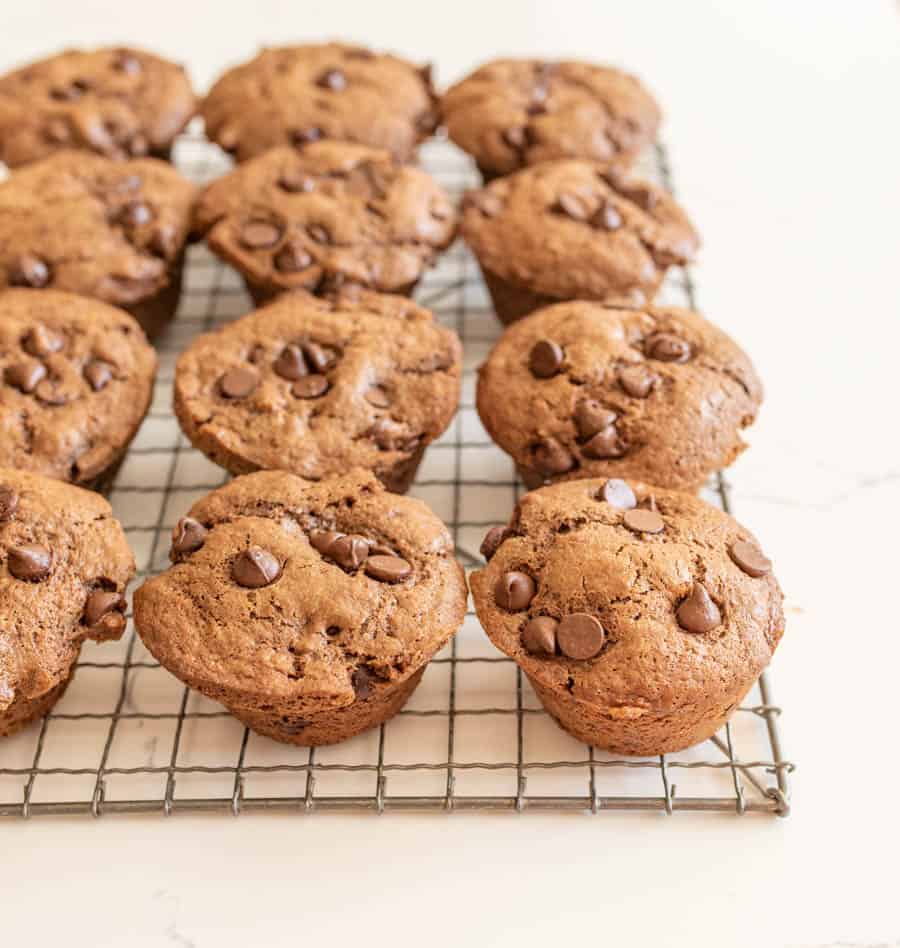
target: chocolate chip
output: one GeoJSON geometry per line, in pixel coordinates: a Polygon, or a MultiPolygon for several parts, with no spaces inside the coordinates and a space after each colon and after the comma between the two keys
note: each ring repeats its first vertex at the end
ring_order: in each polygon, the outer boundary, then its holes
{"type": "Polygon", "coordinates": [[[510,612],[518,612],[527,608],[536,594],[536,585],[532,577],[525,573],[518,571],[510,571],[500,576],[494,585],[494,598],[499,607],[510,612]]]}
{"type": "Polygon", "coordinates": [[[261,588],[269,585],[279,578],[282,568],[277,558],[269,552],[257,546],[252,546],[240,553],[232,567],[232,577],[236,583],[245,588],[261,588]]]}
{"type": "Polygon", "coordinates": [[[13,488],[5,485],[0,485],[0,523],[4,523],[12,520],[18,507],[19,501],[19,496],[13,488]]]}
{"type": "Polygon", "coordinates": [[[670,333],[661,332],[654,334],[647,338],[645,345],[645,353],[649,358],[665,362],[683,363],[689,360],[692,354],[690,345],[684,340],[670,333]]]}
{"type": "Polygon", "coordinates": [[[490,191],[484,190],[471,192],[466,195],[465,201],[467,205],[474,207],[487,217],[495,217],[503,210],[503,202],[497,195],[490,191]]]}
{"type": "Polygon", "coordinates": [[[545,655],[554,655],[556,651],[557,637],[557,621],[550,617],[542,616],[530,620],[524,627],[521,634],[522,645],[530,654],[545,655]]]}
{"type": "Polygon", "coordinates": [[[193,517],[183,517],[177,523],[172,534],[172,543],[170,551],[170,558],[191,553],[198,550],[204,545],[208,532],[207,528],[193,517]]]}
{"type": "Polygon", "coordinates": [[[526,132],[523,127],[513,127],[505,130],[502,134],[503,141],[511,148],[515,150],[519,150],[524,148],[527,142],[526,132]]]}
{"type": "Polygon", "coordinates": [[[113,68],[128,75],[137,75],[142,71],[142,67],[141,63],[137,57],[129,53],[121,53],[113,62],[113,68]]]}
{"type": "Polygon", "coordinates": [[[240,234],[240,239],[243,246],[249,249],[269,249],[277,245],[283,235],[281,227],[271,222],[257,219],[247,222],[243,227],[240,234]]]}
{"type": "Polygon", "coordinates": [[[276,374],[287,380],[294,381],[308,375],[308,371],[302,350],[299,346],[291,344],[285,347],[273,364],[273,368],[276,374]]]}
{"type": "Polygon", "coordinates": [[[91,387],[95,392],[102,390],[109,382],[113,377],[113,366],[102,360],[94,359],[85,366],[83,373],[85,378],[91,387]]]}
{"type": "Polygon", "coordinates": [[[552,437],[546,437],[532,446],[532,457],[533,463],[538,472],[545,475],[553,475],[565,473],[575,467],[575,460],[570,452],[556,439],[552,437]]]}
{"type": "Polygon", "coordinates": [[[741,570],[752,577],[759,578],[771,572],[772,566],[771,561],[752,543],[745,541],[735,541],[729,549],[730,557],[741,570]]]}
{"type": "Polygon", "coordinates": [[[359,665],[354,671],[351,678],[356,700],[366,699],[372,693],[372,682],[375,677],[367,666],[363,665],[359,665]]]}
{"type": "Polygon", "coordinates": [[[602,624],[593,616],[583,613],[575,613],[566,616],[561,620],[556,631],[557,642],[561,651],[565,656],[577,660],[586,660],[594,657],[601,651],[606,637],[602,624]]]}
{"type": "Polygon", "coordinates": [[[636,496],[630,486],[623,480],[615,478],[610,478],[604,484],[600,491],[600,498],[605,502],[616,508],[627,510],[635,508],[637,504],[636,496]]]}
{"type": "Polygon", "coordinates": [[[336,360],[336,356],[334,352],[314,342],[305,342],[301,344],[302,350],[311,368],[319,373],[325,372],[336,360]]]}
{"type": "Polygon", "coordinates": [[[51,330],[44,326],[39,325],[31,328],[25,336],[23,342],[23,346],[28,353],[39,358],[44,358],[63,349],[65,342],[65,338],[61,333],[51,330]]]}
{"type": "Polygon", "coordinates": [[[71,400],[70,394],[63,390],[58,383],[48,378],[44,378],[38,383],[34,391],[35,397],[40,401],[45,404],[53,406],[58,406],[66,404],[71,400]]]}
{"type": "Polygon", "coordinates": [[[298,129],[292,132],[290,137],[293,145],[299,147],[320,140],[323,136],[322,130],[317,127],[309,127],[298,129]]]}
{"type": "Polygon", "coordinates": [[[124,226],[133,228],[143,226],[149,223],[153,218],[153,211],[147,204],[141,201],[134,201],[128,203],[122,207],[117,216],[117,221],[124,226]]]}
{"type": "Polygon", "coordinates": [[[50,95],[54,100],[62,102],[74,102],[81,98],[85,90],[84,84],[76,80],[69,84],[69,85],[52,89],[50,95]]]}
{"type": "Polygon", "coordinates": [[[298,169],[286,169],[281,175],[278,181],[278,185],[284,190],[290,193],[307,193],[312,192],[315,188],[315,179],[311,176],[298,169]]]}
{"type": "Polygon", "coordinates": [[[45,130],[45,135],[49,141],[58,144],[62,144],[68,142],[71,136],[71,130],[66,120],[62,118],[57,117],[50,119],[45,130]]]}
{"type": "Polygon", "coordinates": [[[546,114],[548,110],[546,106],[543,102],[531,102],[526,108],[526,114],[530,117],[535,117],[546,114]]]}
{"type": "Polygon", "coordinates": [[[541,339],[532,348],[529,355],[529,368],[533,376],[540,378],[550,378],[558,373],[564,359],[563,349],[556,343],[551,340],[541,339]]]}
{"type": "Polygon", "coordinates": [[[48,285],[51,279],[51,272],[47,263],[38,257],[31,254],[24,254],[14,263],[9,274],[9,284],[15,286],[28,286],[34,288],[42,288],[48,285]]]}
{"type": "Polygon", "coordinates": [[[111,592],[103,590],[95,590],[87,598],[83,612],[83,622],[88,627],[96,625],[103,617],[114,611],[122,613],[125,609],[126,603],[124,596],[117,592],[111,592]]]}
{"type": "Polygon", "coordinates": [[[312,257],[302,246],[294,242],[289,242],[277,252],[274,258],[275,269],[283,273],[295,273],[307,269],[313,262],[312,257]]]}
{"type": "Polygon", "coordinates": [[[345,570],[354,571],[360,567],[366,560],[369,554],[369,543],[367,539],[358,535],[345,535],[334,538],[329,544],[326,555],[333,560],[345,570]]]}
{"type": "Polygon", "coordinates": [[[621,180],[619,185],[616,189],[621,195],[636,204],[646,212],[650,212],[658,205],[659,198],[656,192],[650,186],[643,184],[628,184],[621,180]]]}
{"type": "Polygon", "coordinates": [[[613,231],[619,229],[622,225],[622,220],[621,216],[615,207],[608,202],[603,202],[591,219],[591,223],[593,227],[609,231],[613,231]]]}
{"type": "Polygon", "coordinates": [[[365,561],[365,571],[367,575],[376,580],[389,583],[399,582],[409,577],[413,571],[410,565],[405,559],[391,555],[372,555],[365,561]]]}
{"type": "Polygon", "coordinates": [[[658,378],[653,372],[643,365],[629,365],[621,368],[618,373],[619,384],[626,394],[635,398],[646,398],[652,390],[658,378]]]}
{"type": "Polygon", "coordinates": [[[505,527],[501,526],[495,526],[488,531],[483,540],[480,546],[480,553],[488,561],[494,556],[497,550],[506,538],[507,532],[505,527]]]}
{"type": "Polygon", "coordinates": [[[617,413],[605,407],[598,401],[594,399],[583,399],[577,403],[574,414],[574,419],[579,436],[585,439],[590,438],[599,432],[613,425],[617,418],[617,413]]]}
{"type": "Polygon", "coordinates": [[[169,224],[158,223],[151,233],[147,241],[147,248],[151,253],[165,261],[173,260],[179,249],[178,244],[179,240],[176,228],[169,224]]]}
{"type": "Polygon", "coordinates": [[[24,581],[33,582],[42,581],[50,575],[53,558],[50,549],[44,546],[36,544],[25,544],[8,549],[7,564],[10,574],[16,578],[24,581]]]}
{"type": "Polygon", "coordinates": [[[629,529],[638,533],[658,534],[664,530],[665,524],[662,517],[655,511],[639,508],[627,510],[623,518],[624,525],[629,529]]]}
{"type": "Polygon", "coordinates": [[[322,88],[337,92],[342,91],[346,88],[347,82],[345,74],[340,70],[335,68],[331,68],[326,70],[317,77],[316,81],[316,85],[322,88]]]}
{"type": "Polygon", "coordinates": [[[259,376],[254,370],[242,367],[236,367],[223,374],[219,380],[219,389],[222,395],[227,398],[240,399],[245,397],[252,393],[259,383],[259,376]]]}
{"type": "Polygon", "coordinates": [[[602,460],[619,458],[623,456],[626,450],[614,425],[609,425],[590,438],[582,447],[582,454],[591,459],[602,460]]]}
{"type": "Polygon", "coordinates": [[[378,386],[374,386],[366,391],[364,396],[367,402],[373,406],[380,409],[385,409],[389,407],[391,403],[390,397],[383,387],[378,386]]]}
{"type": "Polygon", "coordinates": [[[327,228],[320,224],[312,224],[306,228],[308,236],[315,242],[320,244],[327,245],[331,243],[331,236],[327,228]]]}
{"type": "Polygon", "coordinates": [[[676,615],[679,625],[688,632],[697,633],[706,633],[720,625],[722,621],[720,610],[710,596],[704,585],[698,582],[694,582],[691,592],[681,603],[676,610],[676,615]]]}
{"type": "Polygon", "coordinates": [[[323,556],[328,555],[332,544],[345,535],[335,531],[328,531],[316,530],[309,533],[309,543],[323,556]]]}
{"type": "Polygon", "coordinates": [[[574,220],[581,221],[586,221],[591,215],[591,209],[587,199],[580,195],[568,192],[564,192],[558,196],[555,208],[574,220]]]}
{"type": "Polygon", "coordinates": [[[298,398],[305,399],[311,399],[320,397],[326,393],[330,387],[328,381],[324,376],[317,374],[311,374],[299,379],[293,383],[291,390],[293,395],[298,398]]]}
{"type": "Polygon", "coordinates": [[[41,362],[28,361],[8,366],[5,371],[5,379],[8,384],[27,394],[32,393],[40,382],[47,376],[47,370],[41,362]]]}

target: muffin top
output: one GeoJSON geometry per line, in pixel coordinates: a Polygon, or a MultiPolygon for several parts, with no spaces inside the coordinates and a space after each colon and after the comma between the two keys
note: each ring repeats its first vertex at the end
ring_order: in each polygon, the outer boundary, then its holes
{"type": "Polygon", "coordinates": [[[190,81],[183,67],[138,49],[115,47],[89,51],[69,50],[0,76],[0,160],[13,167],[37,160],[66,148],[91,151],[111,158],[143,157],[149,153],[165,157],[174,139],[195,113],[196,104],[190,81]]]}
{"type": "Polygon", "coordinates": [[[166,163],[151,158],[122,162],[83,152],[66,151],[25,167],[0,184],[0,286],[8,285],[67,290],[123,306],[135,304],[164,289],[170,282],[170,268],[182,251],[188,234],[194,187],[166,163]]]}
{"type": "Polygon", "coordinates": [[[594,302],[576,301],[543,308],[508,328],[480,369],[477,388],[477,409],[491,437],[522,467],[550,480],[604,476],[632,478],[675,489],[697,489],[715,469],[728,465],[745,447],[739,431],[754,421],[762,396],[762,386],[749,359],[730,337],[696,313],[679,308],[611,309],[594,302]]]}
{"type": "Polygon", "coordinates": [[[431,135],[439,120],[429,67],[421,68],[398,57],[340,43],[322,44],[263,49],[255,58],[224,73],[213,86],[201,107],[209,137],[241,162],[279,144],[301,146],[324,138],[360,143],[389,151],[399,162],[411,159],[419,142],[431,135]]]}
{"type": "Polygon", "coordinates": [[[568,691],[577,699],[635,719],[648,711],[663,712],[735,693],[766,666],[781,636],[784,624],[781,590],[754,537],[731,517],[690,495],[617,480],[594,479],[544,487],[523,496],[506,531],[492,531],[485,548],[489,564],[470,578],[478,616],[493,642],[543,686],[568,691]]]}
{"type": "Polygon", "coordinates": [[[371,475],[358,471],[315,485],[288,473],[267,471],[241,477],[201,499],[174,529],[171,569],[145,583],[135,594],[135,622],[145,644],[167,669],[203,692],[249,709],[271,704],[298,712],[343,707],[384,684],[400,682],[416,672],[454,633],[464,618],[467,586],[447,529],[423,503],[386,492],[371,475]]]}
{"type": "Polygon", "coordinates": [[[615,68],[581,62],[550,62],[527,59],[502,59],[485,64],[451,88],[443,96],[441,106],[450,139],[473,156],[483,172],[496,177],[542,161],[565,158],[593,159],[607,167],[629,165],[641,149],[655,138],[661,117],[659,106],[638,79],[615,68]]]}
{"type": "Polygon", "coordinates": [[[188,437],[215,461],[234,473],[273,468],[288,470],[313,480],[344,473],[357,466],[383,476],[440,435],[455,414],[459,396],[461,347],[456,333],[439,325],[428,312],[406,298],[347,288],[327,300],[297,290],[215,332],[198,337],[177,361],[175,385],[175,411],[188,437]]]}
{"type": "Polygon", "coordinates": [[[134,561],[120,524],[114,519],[108,502],[100,495],[40,475],[0,468],[0,680],[0,713],[8,709],[16,699],[31,700],[45,694],[66,678],[84,639],[102,640],[120,637],[126,625],[124,589],[134,574],[134,561]]]}
{"type": "Polygon", "coordinates": [[[269,294],[298,287],[311,290],[347,281],[385,291],[407,290],[443,248],[447,247],[455,235],[456,214],[451,201],[441,187],[422,170],[394,163],[388,152],[344,143],[319,141],[299,151],[286,146],[270,150],[209,185],[195,208],[194,229],[207,237],[211,249],[269,294]]]}
{"type": "Polygon", "coordinates": [[[639,305],[652,297],[670,265],[687,263],[694,255],[700,241],[686,214],[666,190],[642,180],[607,171],[602,164],[584,160],[560,160],[529,167],[465,195],[460,231],[484,269],[513,284],[555,299],[586,298],[609,301],[622,299],[639,305]]]}

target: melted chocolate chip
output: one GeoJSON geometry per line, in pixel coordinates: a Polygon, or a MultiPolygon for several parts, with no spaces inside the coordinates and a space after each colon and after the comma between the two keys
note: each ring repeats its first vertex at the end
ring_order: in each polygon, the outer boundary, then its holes
{"type": "Polygon", "coordinates": [[[4,523],[13,519],[19,504],[19,497],[16,491],[11,487],[4,485],[0,485],[0,523],[4,523]]]}
{"type": "Polygon", "coordinates": [[[317,77],[316,81],[316,85],[322,88],[337,92],[342,91],[346,88],[347,82],[345,74],[340,70],[335,68],[331,68],[326,70],[317,77]]]}
{"type": "Polygon", "coordinates": [[[591,208],[587,199],[580,195],[568,192],[563,192],[558,198],[554,208],[576,221],[587,221],[591,215],[591,208]]]}
{"type": "Polygon", "coordinates": [[[112,612],[124,612],[126,605],[125,597],[117,592],[111,592],[103,590],[96,590],[87,597],[83,612],[83,622],[88,627],[96,625],[102,618],[112,612]]]}
{"type": "Polygon", "coordinates": [[[600,499],[614,507],[625,510],[630,510],[637,506],[636,496],[630,486],[623,480],[615,478],[610,478],[604,484],[600,491],[600,499]]]}
{"type": "Polygon", "coordinates": [[[29,582],[37,582],[46,579],[51,573],[53,558],[51,550],[45,546],[37,544],[24,544],[8,549],[7,564],[10,574],[18,579],[29,582]]]}
{"type": "Polygon", "coordinates": [[[325,372],[337,360],[334,352],[314,342],[305,342],[300,345],[311,369],[319,373],[325,372]]]}
{"type": "Polygon", "coordinates": [[[579,436],[584,439],[588,439],[613,425],[617,418],[616,413],[602,405],[599,401],[592,399],[583,399],[577,403],[574,414],[574,419],[579,436]]]}
{"type": "Polygon", "coordinates": [[[113,68],[128,75],[137,75],[141,73],[142,67],[140,60],[132,54],[128,53],[122,53],[117,56],[113,63],[113,68]]]}
{"type": "Polygon", "coordinates": [[[118,222],[127,227],[133,228],[143,226],[149,223],[153,218],[153,213],[151,208],[145,203],[141,201],[134,201],[128,203],[122,207],[117,216],[118,222]]]}
{"type": "Polygon", "coordinates": [[[507,528],[502,526],[495,526],[488,531],[483,540],[480,546],[480,553],[488,561],[494,556],[497,550],[506,538],[507,532],[507,528]]]}
{"type": "Polygon", "coordinates": [[[496,582],[494,588],[494,598],[499,607],[510,612],[519,612],[527,608],[536,594],[536,585],[532,577],[525,573],[518,571],[511,571],[501,575],[496,582]]]}
{"type": "Polygon", "coordinates": [[[315,179],[311,176],[303,172],[299,169],[286,169],[281,175],[278,181],[278,185],[284,190],[290,193],[307,193],[312,192],[315,188],[315,179]]]}
{"type": "Polygon", "coordinates": [[[591,223],[593,227],[607,231],[614,231],[618,229],[622,226],[622,220],[621,216],[615,207],[610,202],[603,202],[591,219],[591,223]]]}
{"type": "Polygon", "coordinates": [[[521,634],[521,641],[523,646],[529,653],[539,655],[554,655],[556,651],[557,639],[557,621],[550,617],[542,616],[530,620],[524,627],[521,634]]]}
{"type": "Polygon", "coordinates": [[[102,360],[93,360],[85,366],[83,373],[85,378],[93,391],[97,392],[102,390],[113,379],[113,366],[102,360]]]}
{"type": "Polygon", "coordinates": [[[309,533],[309,542],[321,555],[327,556],[332,545],[335,541],[344,536],[344,534],[334,531],[326,531],[316,530],[309,533]]]}
{"type": "Polygon", "coordinates": [[[259,383],[259,375],[252,369],[241,367],[236,367],[223,374],[219,380],[219,390],[224,397],[232,399],[239,399],[244,398],[253,392],[259,383]]]}
{"type": "Polygon", "coordinates": [[[771,561],[752,543],[745,541],[735,541],[729,549],[729,554],[734,563],[744,572],[754,578],[759,578],[771,572],[772,566],[771,561]]]}
{"type": "Polygon", "coordinates": [[[296,345],[287,345],[273,364],[273,368],[276,374],[287,380],[294,381],[309,375],[303,353],[300,347],[296,345]]]}
{"type": "Polygon", "coordinates": [[[547,437],[536,443],[532,448],[532,461],[535,468],[539,473],[550,476],[567,472],[575,466],[575,460],[570,452],[556,439],[552,437],[547,437]]]}
{"type": "Polygon", "coordinates": [[[341,535],[332,539],[328,546],[326,555],[344,569],[348,571],[355,571],[367,560],[369,553],[369,543],[367,539],[359,535],[341,535]]]}
{"type": "Polygon", "coordinates": [[[605,631],[601,623],[595,617],[585,613],[575,613],[566,616],[561,620],[556,631],[557,640],[560,650],[565,656],[577,660],[585,660],[595,657],[601,650],[605,641],[605,631]]]}
{"type": "Polygon", "coordinates": [[[279,578],[282,568],[277,558],[269,552],[257,546],[251,546],[240,554],[233,563],[232,570],[232,577],[237,584],[246,588],[261,588],[269,585],[279,578]]]}
{"type": "Polygon", "coordinates": [[[626,511],[622,521],[626,527],[636,533],[658,534],[664,530],[665,524],[662,517],[656,511],[640,508],[635,508],[626,511]]]}
{"type": "Polygon", "coordinates": [[[375,677],[367,666],[363,665],[359,665],[354,671],[351,678],[356,700],[366,699],[372,693],[372,682],[375,677]]]}
{"type": "Polygon", "coordinates": [[[524,148],[527,142],[526,132],[524,127],[518,126],[509,128],[503,131],[502,136],[503,141],[511,148],[515,150],[520,150],[524,148]]]}
{"type": "Polygon", "coordinates": [[[306,269],[312,265],[313,260],[309,253],[300,245],[294,242],[289,242],[277,252],[274,258],[275,269],[283,273],[295,273],[306,269]]]}
{"type": "Polygon", "coordinates": [[[63,349],[65,342],[65,337],[60,333],[41,325],[30,328],[23,340],[23,346],[26,352],[38,358],[45,358],[63,349]]]}
{"type": "Polygon", "coordinates": [[[270,249],[277,245],[283,234],[281,227],[269,221],[261,220],[251,220],[244,225],[240,233],[240,240],[243,246],[251,250],[264,249],[270,249]]]}
{"type": "Polygon", "coordinates": [[[564,358],[564,353],[562,348],[552,340],[541,339],[532,348],[529,355],[529,369],[536,378],[549,378],[555,376],[561,368],[564,358]]]}
{"type": "Polygon", "coordinates": [[[323,136],[322,130],[317,127],[308,127],[294,130],[290,136],[292,144],[297,147],[301,147],[304,145],[320,140],[323,136]]]}
{"type": "Polygon", "coordinates": [[[595,433],[582,447],[582,454],[591,459],[602,460],[619,458],[625,454],[625,448],[614,425],[610,425],[595,433]]]}
{"type": "Polygon", "coordinates": [[[44,288],[51,282],[51,271],[49,265],[43,260],[33,254],[23,254],[12,267],[8,277],[10,285],[17,286],[25,286],[35,288],[44,288]]]}
{"type": "Polygon", "coordinates": [[[312,399],[320,397],[326,393],[329,389],[329,382],[323,375],[315,374],[311,374],[299,379],[292,384],[291,391],[294,396],[301,399],[312,399]]]}
{"type": "Polygon", "coordinates": [[[650,369],[643,365],[632,365],[621,368],[618,373],[619,384],[626,394],[635,398],[646,398],[652,390],[658,378],[650,369]]]}
{"type": "Polygon", "coordinates": [[[374,407],[381,409],[385,409],[389,407],[391,403],[390,397],[383,387],[377,386],[372,386],[364,395],[366,401],[374,407]]]}
{"type": "Polygon", "coordinates": [[[708,632],[720,625],[722,621],[721,612],[702,583],[695,582],[689,595],[681,602],[676,611],[676,615],[679,625],[686,631],[700,634],[708,632]]]}
{"type": "Polygon", "coordinates": [[[206,527],[194,518],[184,517],[177,522],[172,534],[172,543],[169,556],[173,559],[178,556],[189,554],[198,550],[204,545],[208,532],[206,527]]]}
{"type": "Polygon", "coordinates": [[[319,244],[326,245],[331,244],[331,235],[326,227],[320,224],[312,224],[305,229],[311,240],[319,244]]]}
{"type": "Polygon", "coordinates": [[[684,363],[690,359],[692,354],[690,345],[686,341],[671,333],[659,332],[648,337],[645,344],[645,352],[648,358],[666,362],[684,363]]]}
{"type": "Polygon", "coordinates": [[[412,568],[407,561],[399,557],[391,555],[372,555],[365,561],[365,571],[367,575],[378,581],[390,583],[400,582],[411,576],[412,568]]]}
{"type": "Polygon", "coordinates": [[[5,371],[5,379],[8,384],[26,394],[34,392],[38,385],[47,376],[47,371],[43,364],[39,362],[30,361],[15,364],[8,366],[5,371]]]}

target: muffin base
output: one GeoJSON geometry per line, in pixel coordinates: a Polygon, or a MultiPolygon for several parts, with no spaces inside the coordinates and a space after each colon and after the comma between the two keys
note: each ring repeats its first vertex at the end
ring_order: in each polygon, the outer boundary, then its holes
{"type": "MultiPolygon", "coordinates": [[[[261,307],[287,292],[293,292],[288,288],[273,289],[270,287],[255,283],[244,277],[244,284],[247,291],[257,308],[261,307]]],[[[410,283],[389,291],[378,289],[379,292],[385,292],[394,295],[411,297],[418,285],[418,279],[410,283]]],[[[328,291],[320,292],[316,290],[306,290],[314,295],[319,296],[328,296],[328,291]]],[[[365,287],[360,284],[348,283],[343,284],[344,287],[356,286],[367,289],[377,289],[365,287]]]]}
{"type": "Polygon", "coordinates": [[[301,716],[226,706],[235,717],[253,731],[280,742],[297,746],[317,746],[338,743],[379,725],[391,718],[403,707],[419,683],[427,664],[410,677],[391,688],[379,688],[367,698],[361,699],[344,708],[301,716]]]}
{"type": "MultiPolygon", "coordinates": [[[[612,472],[584,471],[580,474],[577,469],[574,473],[558,476],[547,476],[516,463],[516,471],[526,488],[530,491],[551,484],[569,480],[588,479],[600,477],[619,477],[632,480],[641,480],[640,476],[627,472],[612,472]]],[[[676,490],[680,492],[696,496],[708,484],[708,478],[696,484],[690,485],[679,484],[675,485],[657,484],[656,486],[670,490],[676,490]]]]}
{"type": "Polygon", "coordinates": [[[653,756],[680,751],[706,740],[722,727],[752,687],[752,682],[735,694],[728,703],[705,706],[694,705],[664,713],[634,709],[602,709],[581,701],[568,694],[547,688],[528,675],[530,681],[544,708],[564,730],[582,742],[615,754],[630,756],[653,756]]]}
{"type": "Polygon", "coordinates": [[[120,307],[136,318],[149,339],[155,339],[174,317],[180,301],[183,279],[185,253],[183,251],[171,268],[167,285],[155,294],[136,303],[120,307]]]}
{"type": "Polygon", "coordinates": [[[505,325],[509,325],[526,316],[537,309],[563,301],[562,299],[539,294],[512,284],[482,266],[481,271],[492,301],[495,312],[499,320],[505,325]]]}
{"type": "Polygon", "coordinates": [[[47,714],[63,695],[74,676],[74,665],[67,677],[48,692],[33,699],[16,698],[10,706],[0,714],[0,737],[8,737],[18,732],[35,720],[47,714]]]}

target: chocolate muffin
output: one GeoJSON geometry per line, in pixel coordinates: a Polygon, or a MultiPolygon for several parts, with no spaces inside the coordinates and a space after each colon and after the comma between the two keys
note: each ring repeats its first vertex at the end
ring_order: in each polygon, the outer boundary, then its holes
{"type": "Polygon", "coordinates": [[[676,308],[613,309],[582,301],[557,304],[540,310],[511,326],[502,336],[479,371],[476,400],[478,412],[489,434],[514,460],[526,486],[533,487],[552,481],[601,476],[636,479],[667,488],[697,491],[711,473],[730,464],[745,447],[739,432],[754,421],[762,396],[762,386],[748,357],[729,336],[694,312],[676,308]]]}
{"type": "Polygon", "coordinates": [[[136,568],[122,529],[106,500],[98,494],[33,473],[0,468],[0,736],[8,736],[49,711],[64,692],[70,680],[84,639],[100,641],[119,638],[126,627],[124,591],[136,568]]]}
{"type": "Polygon", "coordinates": [[[606,170],[601,163],[582,160],[566,160],[542,163],[497,180],[486,187],[469,193],[464,201],[460,231],[478,259],[499,319],[508,324],[542,306],[570,299],[585,299],[639,305],[652,300],[670,266],[687,264],[694,256],[700,241],[685,213],[666,190],[645,181],[606,170]]]}
{"type": "Polygon", "coordinates": [[[257,304],[287,289],[326,290],[347,282],[386,292],[411,293],[423,272],[454,239],[457,215],[446,192],[423,171],[394,163],[388,152],[339,142],[316,142],[299,151],[286,146],[272,149],[209,185],[199,199],[194,216],[194,231],[205,236],[212,250],[242,273],[257,304]]]}
{"type": "Polygon", "coordinates": [[[168,159],[174,138],[181,132],[195,112],[196,102],[185,68],[138,49],[117,47],[87,51],[71,49],[0,76],[0,161],[14,167],[43,158],[63,149],[87,150],[115,159],[151,156],[168,159]]]}
{"type": "Polygon", "coordinates": [[[549,160],[574,158],[595,160],[606,168],[628,168],[643,147],[654,141],[662,115],[656,102],[637,78],[614,68],[582,62],[551,62],[529,59],[503,59],[487,63],[445,92],[441,103],[444,120],[450,138],[474,158],[486,180],[513,172],[527,165],[549,160]]]}
{"type": "Polygon", "coordinates": [[[175,527],[171,552],[173,567],[139,587],[135,595],[135,624],[149,651],[178,678],[225,706],[240,720],[258,733],[292,745],[320,745],[344,740],[393,716],[409,698],[434,653],[451,638],[464,620],[467,586],[447,529],[422,502],[387,493],[371,475],[358,471],[315,485],[288,473],[269,471],[242,476],[201,499],[175,527]]]}
{"type": "Polygon", "coordinates": [[[347,288],[324,300],[301,291],[285,294],[267,306],[212,333],[198,337],[177,361],[174,394],[175,411],[186,436],[213,461],[236,475],[260,469],[284,469],[314,481],[335,476],[357,467],[372,471],[391,490],[402,493],[410,486],[426,446],[445,430],[456,411],[460,392],[461,346],[455,333],[439,325],[428,312],[406,298],[347,288]]]}
{"type": "Polygon", "coordinates": [[[692,496],[614,479],[593,479],[549,486],[527,494],[519,503],[507,528],[491,530],[482,549],[489,559],[487,567],[470,576],[478,617],[494,644],[522,667],[545,708],[565,730],[584,742],[618,754],[650,756],[678,751],[714,735],[737,707],[770,660],[784,628],[781,590],[755,538],[731,517],[692,496]]]}
{"type": "Polygon", "coordinates": [[[227,71],[214,85],[201,106],[208,137],[242,162],[280,144],[301,147],[321,139],[353,142],[389,151],[401,163],[413,159],[418,143],[432,134],[440,119],[429,66],[421,68],[393,55],[379,54],[363,47],[334,43],[263,49],[254,59],[227,71]]]}
{"type": "Polygon", "coordinates": [[[156,355],[136,321],[123,311],[94,300],[55,290],[9,289],[0,291],[0,467],[29,471],[99,489],[108,485],[148,410],[157,366],[156,355]]]}
{"type": "Polygon", "coordinates": [[[129,311],[151,337],[174,315],[180,294],[184,249],[189,230],[194,188],[169,165],[151,158],[124,162],[82,152],[65,151],[21,169],[0,185],[0,285],[61,289],[100,299],[129,311]]]}

